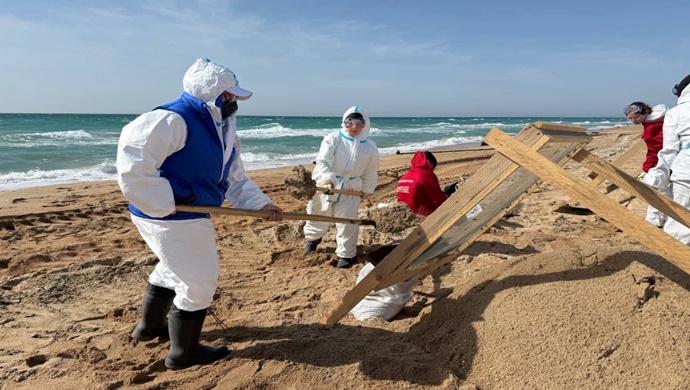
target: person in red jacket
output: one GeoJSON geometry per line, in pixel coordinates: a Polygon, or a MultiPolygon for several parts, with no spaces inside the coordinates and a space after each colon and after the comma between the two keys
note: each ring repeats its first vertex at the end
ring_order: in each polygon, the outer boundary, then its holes
{"type": "MultiPolygon", "coordinates": [[[[663,127],[665,115],[668,108],[663,104],[652,107],[643,102],[638,101],[630,104],[623,110],[627,118],[634,124],[643,124],[643,132],[641,138],[645,141],[647,148],[647,153],[642,166],[643,173],[638,176],[638,180],[643,180],[646,173],[652,168],[656,167],[658,160],[658,154],[663,145],[663,127]]],[[[649,205],[647,212],[646,220],[658,227],[663,227],[666,220],[666,215],[649,205]]],[[[665,195],[670,197],[670,193],[665,195]]]]}
{"type": "Polygon", "coordinates": [[[658,153],[661,149],[663,145],[663,135],[662,131],[665,113],[669,109],[662,104],[651,107],[643,102],[633,102],[624,109],[627,118],[634,124],[643,124],[643,133],[641,137],[645,142],[647,147],[647,154],[642,166],[643,172],[648,172],[650,168],[655,167],[658,161],[658,153]]]}
{"type": "Polygon", "coordinates": [[[402,202],[407,204],[412,212],[418,215],[425,216],[429,215],[434,211],[446,200],[448,196],[441,188],[437,177],[433,171],[437,165],[437,161],[435,157],[431,152],[425,151],[417,151],[414,155],[411,161],[411,169],[399,179],[397,189],[397,196],[398,202],[402,202]]]}

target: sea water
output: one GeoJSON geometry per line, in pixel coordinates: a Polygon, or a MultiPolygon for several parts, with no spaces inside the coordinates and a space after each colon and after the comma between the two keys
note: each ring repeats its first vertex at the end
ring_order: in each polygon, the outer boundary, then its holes
{"type": "MultiPolygon", "coordinates": [[[[116,178],[115,160],[117,143],[122,127],[134,119],[137,115],[65,114],[0,114],[0,190],[5,190],[64,183],[112,180],[116,178]]],[[[580,126],[596,131],[604,128],[629,125],[626,118],[483,117],[372,117],[369,137],[377,143],[381,155],[467,144],[479,144],[489,130],[495,126],[509,134],[517,134],[526,124],[542,121],[580,126]]],[[[241,156],[247,170],[309,164],[315,159],[323,136],[340,129],[341,117],[243,116],[239,115],[237,119],[238,132],[242,146],[241,156]]]]}

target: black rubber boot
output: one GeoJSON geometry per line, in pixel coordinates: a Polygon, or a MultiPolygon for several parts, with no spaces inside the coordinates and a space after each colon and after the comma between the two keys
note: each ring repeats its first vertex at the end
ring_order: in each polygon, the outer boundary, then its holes
{"type": "Polygon", "coordinates": [[[311,241],[307,241],[303,253],[305,256],[310,253],[316,250],[318,246],[321,242],[323,238],[318,238],[318,239],[311,241]]]}
{"type": "Polygon", "coordinates": [[[338,262],[336,266],[338,268],[344,269],[349,268],[350,268],[358,262],[357,257],[347,258],[338,257],[338,262]]]}
{"type": "Polygon", "coordinates": [[[131,337],[139,341],[148,341],[157,337],[164,339],[168,339],[168,326],[166,318],[175,296],[174,290],[161,287],[149,283],[143,299],[142,310],[142,320],[134,329],[131,334],[131,337]]]}
{"type": "Polygon", "coordinates": [[[165,367],[175,370],[187,368],[194,365],[208,364],[220,359],[229,354],[229,350],[226,346],[218,347],[219,348],[206,346],[199,343],[200,335],[207,311],[207,309],[195,311],[184,311],[173,305],[170,311],[168,322],[171,346],[169,351],[165,360],[165,367]]]}

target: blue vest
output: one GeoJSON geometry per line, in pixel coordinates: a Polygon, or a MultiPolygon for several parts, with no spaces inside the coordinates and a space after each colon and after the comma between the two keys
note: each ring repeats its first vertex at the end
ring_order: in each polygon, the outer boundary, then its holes
{"type": "MultiPolygon", "coordinates": [[[[163,109],[175,112],[184,118],[187,128],[187,137],[185,145],[182,149],[167,157],[159,169],[160,176],[168,180],[172,188],[176,204],[210,206],[219,206],[223,203],[228,186],[227,178],[235,153],[234,147],[230,159],[227,164],[223,167],[223,148],[213,119],[206,104],[184,92],[179,99],[159,106],[154,109],[163,109]]],[[[162,220],[180,220],[198,218],[210,218],[208,214],[180,212],[161,218],[156,218],[146,215],[130,203],[129,208],[132,214],[142,218],[162,220]]]]}

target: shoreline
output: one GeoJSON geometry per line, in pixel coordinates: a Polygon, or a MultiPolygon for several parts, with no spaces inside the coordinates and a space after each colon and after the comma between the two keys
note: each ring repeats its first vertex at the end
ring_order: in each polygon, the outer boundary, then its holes
{"type": "MultiPolygon", "coordinates": [[[[125,201],[115,180],[104,180],[56,184],[28,187],[11,190],[0,190],[0,216],[14,215],[14,213],[29,214],[39,213],[56,209],[70,203],[70,192],[79,192],[94,197],[105,195],[125,201]],[[46,203],[45,193],[53,193],[60,196],[63,200],[46,203]]],[[[444,160],[460,159],[469,159],[473,157],[484,156],[493,149],[488,146],[479,146],[480,142],[449,147],[433,148],[429,150],[438,153],[437,158],[442,165],[444,160]]],[[[284,179],[291,171],[294,166],[287,166],[274,168],[264,168],[247,171],[247,176],[256,181],[259,186],[266,189],[270,192],[275,190],[275,182],[282,183],[284,179]]],[[[389,154],[380,156],[381,164],[379,175],[379,186],[386,175],[386,171],[404,172],[408,167],[414,152],[404,152],[399,154],[389,154]]],[[[606,134],[614,133],[627,134],[641,133],[641,126],[625,126],[606,129],[590,135],[594,137],[606,134]]],[[[314,164],[304,164],[305,168],[311,170],[314,164]]],[[[274,203],[278,204],[274,199],[274,203]]]]}

